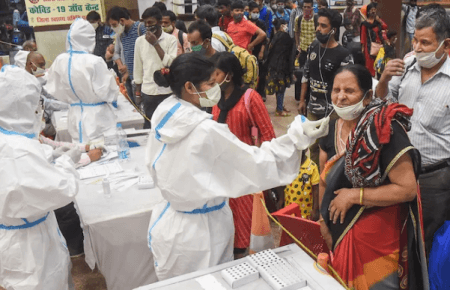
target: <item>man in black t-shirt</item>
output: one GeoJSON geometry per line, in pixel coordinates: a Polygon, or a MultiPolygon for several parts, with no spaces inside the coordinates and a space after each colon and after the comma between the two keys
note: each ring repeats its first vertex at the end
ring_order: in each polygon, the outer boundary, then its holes
{"type": "MultiPolygon", "coordinates": [[[[334,35],[339,29],[343,17],[336,11],[329,9],[321,9],[319,12],[318,25],[316,32],[316,40],[309,46],[307,60],[304,69],[304,74],[302,80],[302,85],[300,102],[298,108],[299,114],[305,115],[310,120],[318,120],[327,116],[332,112],[331,93],[334,77],[337,70],[342,66],[353,62],[349,52],[336,41],[334,35]],[[306,103],[306,93],[310,87],[310,99],[308,105],[306,103]]],[[[311,146],[311,159],[318,164],[318,158],[319,150],[317,143],[311,146]]],[[[337,119],[337,114],[335,113],[330,116],[337,119]]]]}

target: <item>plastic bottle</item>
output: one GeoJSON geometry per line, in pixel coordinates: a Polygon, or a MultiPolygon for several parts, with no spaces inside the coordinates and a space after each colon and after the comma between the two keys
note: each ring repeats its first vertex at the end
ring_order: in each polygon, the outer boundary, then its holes
{"type": "Polygon", "coordinates": [[[111,192],[110,183],[107,177],[105,177],[104,179],[103,177],[102,183],[104,194],[107,198],[110,198],[111,196],[111,192]]]}
{"type": "Polygon", "coordinates": [[[127,136],[120,123],[118,123],[117,126],[117,150],[120,162],[127,162],[129,158],[129,150],[130,152],[129,146],[127,140],[127,136]]]}
{"type": "Polygon", "coordinates": [[[18,22],[20,19],[20,15],[19,10],[15,9],[13,13],[13,25],[16,29],[17,28],[18,22]]]}

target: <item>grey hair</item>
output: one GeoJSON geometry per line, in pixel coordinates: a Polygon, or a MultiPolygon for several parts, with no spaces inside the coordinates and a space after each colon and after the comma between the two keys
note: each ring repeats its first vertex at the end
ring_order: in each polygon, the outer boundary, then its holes
{"type": "Polygon", "coordinates": [[[421,12],[419,16],[416,20],[415,27],[416,30],[420,30],[426,28],[431,27],[436,36],[437,41],[440,42],[445,39],[450,37],[450,29],[449,31],[450,23],[450,17],[445,13],[444,13],[439,9],[428,9],[421,12]]]}

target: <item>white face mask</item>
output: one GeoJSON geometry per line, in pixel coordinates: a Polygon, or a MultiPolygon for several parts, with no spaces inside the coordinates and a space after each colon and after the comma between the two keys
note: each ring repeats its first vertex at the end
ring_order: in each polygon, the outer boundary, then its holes
{"type": "Polygon", "coordinates": [[[438,59],[436,56],[437,51],[441,48],[444,43],[444,41],[442,41],[438,48],[433,52],[416,52],[416,58],[418,63],[420,67],[427,68],[431,68],[438,64],[442,59],[445,55],[445,53],[438,59]]]}
{"type": "Polygon", "coordinates": [[[353,120],[359,117],[362,112],[365,108],[363,104],[363,100],[364,102],[366,95],[372,90],[368,90],[365,94],[361,101],[356,104],[344,107],[339,107],[334,104],[335,103],[332,104],[335,111],[338,115],[338,116],[344,120],[349,121],[353,120]]]}
{"type": "Polygon", "coordinates": [[[94,23],[91,23],[92,27],[93,25],[94,30],[96,30],[98,28],[99,24],[98,22],[94,23]]]}
{"type": "Polygon", "coordinates": [[[196,93],[199,97],[200,106],[206,108],[215,106],[219,101],[221,97],[221,90],[219,84],[216,83],[214,86],[207,90],[202,93],[206,93],[206,98],[202,96],[201,95],[195,87],[194,85],[194,89],[196,90],[196,93]]]}
{"type": "Polygon", "coordinates": [[[125,28],[123,27],[125,26],[119,23],[120,24],[116,27],[112,27],[112,30],[118,35],[122,34],[123,33],[125,28]]]}
{"type": "Polygon", "coordinates": [[[227,80],[228,76],[228,75],[227,73],[224,79],[219,85],[221,87],[224,83],[228,83],[232,80],[227,80]]]}
{"type": "Polygon", "coordinates": [[[32,71],[33,75],[36,76],[41,76],[45,74],[46,72],[46,70],[42,68],[38,67],[37,68],[35,71],[32,71]]]}
{"type": "Polygon", "coordinates": [[[251,13],[251,19],[255,19],[253,20],[259,19],[260,14],[258,13],[251,13]]]}

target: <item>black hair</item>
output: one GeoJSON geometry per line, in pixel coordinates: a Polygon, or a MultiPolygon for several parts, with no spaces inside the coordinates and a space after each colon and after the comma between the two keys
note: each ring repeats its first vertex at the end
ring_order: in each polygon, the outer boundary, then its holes
{"type": "Polygon", "coordinates": [[[213,6],[209,5],[203,5],[198,8],[197,14],[197,18],[206,20],[211,27],[217,26],[218,21],[219,17],[217,12],[215,8],[213,6]]]}
{"type": "Polygon", "coordinates": [[[281,25],[286,24],[288,23],[283,19],[277,18],[276,17],[273,21],[273,25],[276,30],[278,31],[280,29],[281,25]]]}
{"type": "Polygon", "coordinates": [[[191,53],[186,54],[182,54],[174,60],[169,68],[169,73],[163,75],[159,69],[154,74],[154,79],[157,85],[163,87],[170,87],[177,97],[181,97],[182,90],[187,82],[191,82],[198,88],[202,82],[208,81],[215,69],[213,62],[204,56],[191,53]]]}
{"type": "Polygon", "coordinates": [[[95,11],[92,11],[87,14],[86,19],[88,21],[97,21],[101,19],[101,17],[99,13],[95,11]]]}
{"type": "Polygon", "coordinates": [[[231,6],[231,1],[229,0],[218,0],[217,4],[218,8],[220,6],[227,6],[225,7],[231,6]]]}
{"type": "Polygon", "coordinates": [[[387,34],[387,38],[390,39],[392,37],[397,35],[398,34],[397,31],[393,30],[389,30],[387,34]]]}
{"type": "Polygon", "coordinates": [[[445,11],[443,7],[437,4],[429,4],[431,5],[424,6],[421,10],[418,18],[416,18],[415,27],[416,30],[420,30],[429,27],[431,27],[436,36],[437,41],[440,42],[445,39],[450,37],[450,18],[445,11]]]}
{"type": "Polygon", "coordinates": [[[378,3],[374,2],[370,3],[367,7],[367,13],[369,13],[372,8],[373,10],[373,8],[377,9],[378,3]]]}
{"type": "Polygon", "coordinates": [[[168,11],[167,10],[167,9],[166,5],[162,2],[155,2],[153,6],[151,7],[155,7],[157,8],[162,12],[168,11]]]}
{"type": "Polygon", "coordinates": [[[334,10],[330,9],[326,8],[328,9],[320,9],[318,13],[318,16],[321,17],[326,17],[330,21],[331,27],[336,29],[337,32],[342,22],[342,17],[340,13],[334,10]]]}
{"type": "Polygon", "coordinates": [[[211,57],[211,61],[214,62],[216,68],[221,70],[227,74],[233,74],[232,79],[235,86],[241,87],[243,84],[243,79],[244,71],[242,67],[238,58],[233,54],[229,52],[217,52],[211,57]]]}
{"type": "Polygon", "coordinates": [[[314,5],[313,4],[313,0],[304,0],[303,3],[303,5],[306,3],[314,5]]]}
{"type": "Polygon", "coordinates": [[[177,17],[174,12],[173,12],[169,10],[168,10],[164,12],[162,12],[162,16],[165,17],[169,17],[171,22],[176,22],[177,18],[177,17]]]}
{"type": "Polygon", "coordinates": [[[152,7],[148,8],[143,12],[142,17],[143,20],[147,19],[151,17],[155,18],[156,20],[161,21],[162,19],[162,14],[160,10],[156,7],[152,7]]]}
{"type": "Polygon", "coordinates": [[[276,0],[276,3],[286,3],[286,1],[284,0],[276,0]]]}
{"type": "Polygon", "coordinates": [[[200,19],[199,19],[191,23],[191,24],[188,29],[188,33],[192,33],[195,31],[199,31],[200,34],[202,39],[203,40],[212,38],[212,31],[210,26],[204,20],[200,19]]]}
{"type": "Polygon", "coordinates": [[[248,7],[249,5],[249,10],[251,11],[256,8],[258,8],[259,11],[260,9],[259,5],[255,2],[254,1],[250,1],[248,7]]]}
{"type": "Polygon", "coordinates": [[[323,6],[329,7],[328,6],[328,1],[326,0],[319,0],[318,3],[318,5],[323,6]]]}
{"type": "Polygon", "coordinates": [[[365,93],[370,90],[372,89],[372,76],[368,69],[366,67],[359,64],[350,64],[345,66],[341,66],[337,71],[335,75],[336,76],[341,73],[347,71],[351,72],[355,77],[357,80],[360,89],[365,93]]]}
{"type": "Polygon", "coordinates": [[[108,12],[107,19],[108,22],[111,19],[116,21],[120,21],[121,18],[123,18],[127,20],[130,19],[130,15],[129,11],[125,8],[117,6],[113,6],[108,12]]]}
{"type": "Polygon", "coordinates": [[[184,21],[180,20],[176,20],[175,25],[175,27],[179,30],[184,31],[182,32],[187,33],[187,29],[185,24],[184,21]]]}
{"type": "Polygon", "coordinates": [[[234,1],[231,5],[231,10],[238,9],[244,9],[245,7],[242,1],[238,0],[236,1],[234,1]]]}

